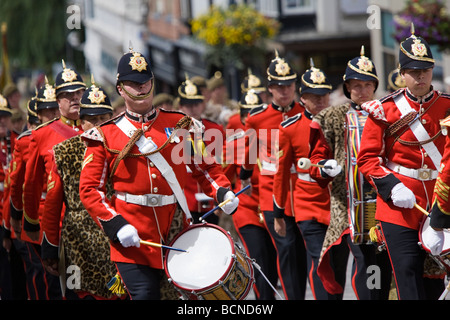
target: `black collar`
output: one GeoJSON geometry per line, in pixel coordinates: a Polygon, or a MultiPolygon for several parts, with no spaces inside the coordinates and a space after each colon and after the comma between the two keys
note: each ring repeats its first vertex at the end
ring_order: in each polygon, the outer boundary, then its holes
{"type": "Polygon", "coordinates": [[[355,110],[362,110],[361,106],[352,101],[351,102],[351,108],[355,110]]]}
{"type": "Polygon", "coordinates": [[[313,116],[309,111],[305,109],[304,114],[308,119],[312,120],[313,116]]]}
{"type": "Polygon", "coordinates": [[[426,95],[421,97],[417,97],[411,93],[409,89],[407,88],[406,87],[405,93],[406,97],[410,100],[412,101],[420,104],[429,102],[430,101],[431,101],[434,96],[434,92],[433,87],[431,87],[431,91],[427,94],[426,95]]]}
{"type": "Polygon", "coordinates": [[[127,110],[125,112],[126,117],[136,122],[142,123],[146,123],[154,119],[156,115],[156,110],[155,108],[151,108],[153,109],[149,112],[143,115],[127,110]]]}
{"type": "Polygon", "coordinates": [[[292,102],[289,106],[285,107],[284,108],[272,102],[272,104],[271,104],[274,109],[281,112],[288,112],[293,109],[294,105],[295,105],[295,101],[292,101],[292,102]]]}

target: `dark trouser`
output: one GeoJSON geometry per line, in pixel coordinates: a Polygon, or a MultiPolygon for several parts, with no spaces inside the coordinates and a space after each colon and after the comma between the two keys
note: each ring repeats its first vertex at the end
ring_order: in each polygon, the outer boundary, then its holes
{"type": "Polygon", "coordinates": [[[25,265],[25,270],[26,274],[30,300],[62,300],[62,295],[59,277],[50,274],[46,271],[41,259],[41,246],[29,242],[25,242],[26,248],[26,254],[28,254],[28,258],[24,259],[25,265]]]}
{"type": "Polygon", "coordinates": [[[11,249],[9,253],[11,268],[11,278],[13,282],[13,296],[15,300],[27,300],[28,298],[26,277],[25,270],[25,261],[23,260],[24,256],[22,254],[24,248],[26,252],[26,247],[25,243],[20,241],[16,239],[13,239],[11,249]]]}
{"type": "Polygon", "coordinates": [[[131,300],[160,300],[160,288],[161,270],[152,268],[148,266],[128,263],[121,263],[117,262],[116,265],[123,282],[130,296],[131,300]]]}
{"type": "Polygon", "coordinates": [[[308,278],[313,295],[316,300],[336,300],[340,298],[338,295],[335,296],[328,293],[325,289],[317,273],[317,269],[324,240],[327,229],[328,226],[318,222],[315,220],[308,220],[306,221],[301,221],[297,223],[305,243],[307,258],[308,278]]]}
{"type": "Polygon", "coordinates": [[[392,272],[387,259],[386,252],[377,252],[377,246],[370,244],[359,244],[357,245],[352,242],[351,237],[347,235],[347,240],[351,251],[354,257],[352,268],[352,285],[356,295],[359,300],[384,300],[388,299],[389,293],[391,276],[392,272]],[[382,278],[374,282],[379,282],[380,287],[376,287],[370,277],[376,277],[380,276],[382,278]],[[374,267],[379,267],[376,269],[372,268],[374,267]]]}
{"type": "Polygon", "coordinates": [[[272,211],[263,211],[266,225],[269,231],[276,249],[277,250],[278,260],[279,275],[285,296],[286,300],[304,300],[305,298],[307,273],[306,268],[306,251],[303,240],[294,218],[285,216],[284,219],[286,223],[286,236],[282,237],[277,234],[274,229],[274,219],[272,211]]]}
{"type": "Polygon", "coordinates": [[[4,230],[0,225],[0,300],[27,300],[27,295],[23,262],[16,247],[16,240],[12,240],[10,251],[8,252],[4,249],[2,244],[3,240],[4,230]]]}
{"type": "MultiPolygon", "coordinates": [[[[260,267],[265,276],[275,289],[276,287],[278,278],[277,267],[277,255],[270,236],[266,229],[255,225],[246,225],[238,230],[241,236],[249,255],[260,267]]],[[[254,267],[255,285],[255,295],[258,300],[275,300],[275,293],[273,289],[261,273],[254,267]]]]}
{"type": "Polygon", "coordinates": [[[391,262],[397,289],[398,298],[402,300],[419,300],[436,298],[436,294],[444,291],[444,283],[443,279],[435,280],[427,280],[426,282],[429,286],[425,287],[424,282],[424,261],[427,253],[419,246],[419,234],[417,230],[412,229],[389,223],[381,222],[381,226],[384,237],[391,262]]]}

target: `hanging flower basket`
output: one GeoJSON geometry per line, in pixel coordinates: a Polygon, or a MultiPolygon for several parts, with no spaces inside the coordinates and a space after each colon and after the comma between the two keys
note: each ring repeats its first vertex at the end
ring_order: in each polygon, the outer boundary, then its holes
{"type": "Polygon", "coordinates": [[[394,17],[395,32],[394,37],[399,43],[411,36],[411,24],[413,23],[416,31],[416,35],[420,36],[426,40],[431,45],[437,45],[440,50],[443,51],[450,49],[450,18],[446,7],[444,1],[440,0],[407,0],[405,8],[394,17]]]}
{"type": "Polygon", "coordinates": [[[278,32],[280,27],[278,21],[266,17],[250,6],[242,4],[243,5],[233,5],[226,9],[214,6],[211,7],[208,13],[200,16],[191,22],[192,32],[195,38],[207,45],[210,50],[209,55],[210,62],[219,66],[223,66],[230,63],[234,64],[238,69],[244,69],[244,57],[251,57],[251,55],[256,54],[263,48],[265,40],[274,38],[278,32]]]}

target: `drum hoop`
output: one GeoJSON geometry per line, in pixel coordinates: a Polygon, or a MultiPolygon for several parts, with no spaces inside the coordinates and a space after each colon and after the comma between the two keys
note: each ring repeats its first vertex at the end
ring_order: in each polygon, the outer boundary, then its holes
{"type": "MultiPolygon", "coordinates": [[[[221,281],[227,278],[230,273],[234,263],[230,263],[225,271],[221,277],[216,281],[212,284],[203,288],[198,289],[186,288],[180,285],[174,280],[173,280],[168,271],[167,263],[168,259],[168,255],[171,253],[169,249],[164,256],[164,266],[167,277],[176,287],[187,292],[195,293],[197,294],[201,294],[213,288],[218,287],[221,281]]],[[[235,247],[234,242],[228,232],[219,226],[214,224],[206,223],[196,224],[191,225],[184,230],[177,234],[173,240],[171,241],[170,246],[173,246],[177,239],[183,235],[191,230],[198,228],[205,227],[210,227],[216,229],[224,234],[227,238],[231,246],[231,254],[236,255],[235,247]]],[[[233,258],[232,261],[236,261],[233,258]]]]}

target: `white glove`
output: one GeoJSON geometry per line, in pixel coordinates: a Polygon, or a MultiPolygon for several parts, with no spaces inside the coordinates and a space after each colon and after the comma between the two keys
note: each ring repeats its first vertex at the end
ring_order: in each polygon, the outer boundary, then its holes
{"type": "Polygon", "coordinates": [[[338,164],[336,160],[332,159],[329,159],[331,160],[327,160],[324,164],[324,168],[323,166],[322,171],[328,175],[328,176],[333,177],[337,176],[342,171],[342,167],[338,164]]]}
{"type": "Polygon", "coordinates": [[[140,240],[141,240],[135,227],[130,224],[125,224],[117,233],[117,237],[122,245],[122,246],[126,248],[131,246],[140,247],[140,240]]]}
{"type": "Polygon", "coordinates": [[[393,202],[394,205],[401,208],[405,208],[412,209],[416,203],[416,199],[414,193],[402,183],[397,183],[399,184],[395,185],[391,191],[391,198],[393,202]]]}
{"type": "Polygon", "coordinates": [[[438,255],[442,252],[444,243],[444,235],[443,231],[438,231],[432,228],[428,228],[426,236],[427,237],[423,236],[422,240],[425,247],[430,249],[430,253],[433,255],[438,255]]]}
{"type": "Polygon", "coordinates": [[[224,197],[224,201],[229,200],[231,200],[223,206],[221,208],[226,214],[230,215],[235,211],[238,206],[239,202],[239,198],[235,196],[235,195],[232,191],[228,191],[225,195],[224,197]]]}

